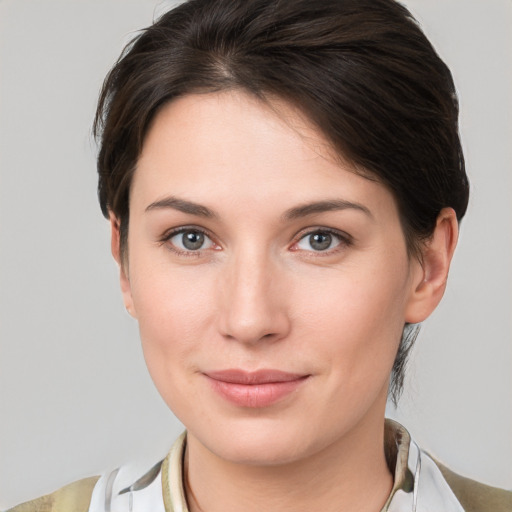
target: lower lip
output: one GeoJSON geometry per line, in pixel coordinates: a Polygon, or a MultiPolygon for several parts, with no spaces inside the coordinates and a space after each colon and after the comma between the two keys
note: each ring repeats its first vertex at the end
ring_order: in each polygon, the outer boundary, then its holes
{"type": "Polygon", "coordinates": [[[257,408],[266,407],[280,401],[297,390],[302,383],[307,379],[307,376],[290,381],[265,383],[255,384],[244,384],[234,383],[208,378],[214,390],[224,398],[230,402],[238,406],[252,408],[257,408]]]}

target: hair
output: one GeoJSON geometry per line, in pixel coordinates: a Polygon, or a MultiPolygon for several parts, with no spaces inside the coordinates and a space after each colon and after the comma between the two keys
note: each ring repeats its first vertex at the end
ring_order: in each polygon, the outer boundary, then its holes
{"type": "MultiPolygon", "coordinates": [[[[100,95],[93,131],[100,145],[97,163],[99,178],[99,201],[104,215],[113,214],[119,222],[121,255],[125,255],[129,222],[130,186],[150,123],[163,105],[180,96],[237,89],[267,102],[276,97],[297,107],[323,134],[338,154],[353,164],[356,171],[387,186],[396,200],[408,250],[411,255],[421,257],[421,244],[432,235],[440,209],[452,206],[460,222],[467,208],[469,189],[458,130],[458,102],[451,74],[406,8],[393,0],[189,0],[166,13],[150,27],[140,32],[126,48],[106,78],[100,95]]],[[[402,390],[405,363],[418,329],[406,325],[391,376],[390,395],[396,404],[402,390]]]]}

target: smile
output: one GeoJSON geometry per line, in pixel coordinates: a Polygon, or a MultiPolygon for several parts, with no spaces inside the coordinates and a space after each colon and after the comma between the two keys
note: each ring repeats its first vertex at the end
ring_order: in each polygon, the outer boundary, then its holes
{"type": "Polygon", "coordinates": [[[281,400],[295,391],[310,375],[297,374],[273,370],[259,370],[255,372],[248,372],[236,369],[210,372],[204,374],[208,379],[212,387],[221,397],[238,406],[243,407],[256,408],[269,406],[281,400]]]}

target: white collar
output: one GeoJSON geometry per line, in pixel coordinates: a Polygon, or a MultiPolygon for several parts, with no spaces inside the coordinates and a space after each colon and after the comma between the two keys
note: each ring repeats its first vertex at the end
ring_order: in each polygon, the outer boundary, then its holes
{"type": "MultiPolygon", "coordinates": [[[[149,510],[153,512],[189,512],[183,486],[183,458],[186,445],[185,431],[176,441],[165,459],[150,469],[135,465],[123,466],[102,476],[96,485],[92,497],[89,512],[145,512],[149,510]]],[[[394,459],[392,463],[395,467],[393,488],[387,501],[381,512],[430,512],[434,511],[453,512],[465,512],[433,460],[428,454],[420,449],[403,426],[392,420],[386,419],[386,450],[387,456],[394,459]]]]}

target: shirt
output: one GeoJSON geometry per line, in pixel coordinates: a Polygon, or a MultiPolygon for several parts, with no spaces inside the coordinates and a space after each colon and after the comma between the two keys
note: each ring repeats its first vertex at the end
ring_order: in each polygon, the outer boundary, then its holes
{"type": "MultiPolygon", "coordinates": [[[[156,464],[148,470],[137,465],[127,465],[108,472],[99,477],[82,480],[69,485],[52,494],[15,507],[7,512],[115,512],[189,512],[183,485],[183,460],[186,444],[186,431],[176,441],[165,459],[156,464]]],[[[512,512],[512,492],[494,488],[468,479],[455,474],[436,461],[413,441],[405,428],[397,422],[387,419],[385,426],[385,451],[388,464],[394,471],[394,483],[390,494],[381,512],[512,512]]]]}

